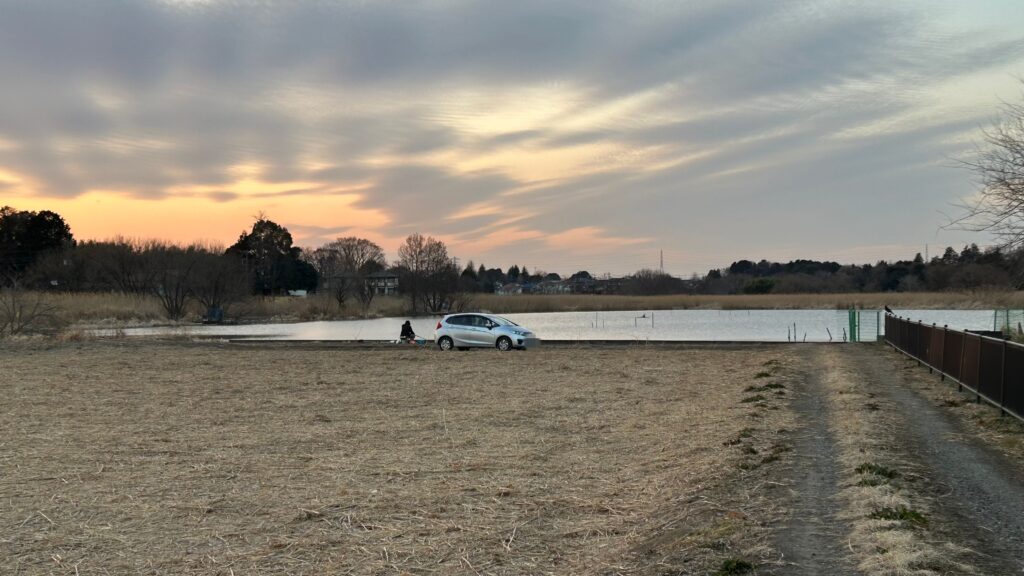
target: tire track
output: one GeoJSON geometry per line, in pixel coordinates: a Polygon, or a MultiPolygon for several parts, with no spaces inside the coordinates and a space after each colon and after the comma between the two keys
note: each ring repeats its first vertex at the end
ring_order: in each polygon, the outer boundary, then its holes
{"type": "Polygon", "coordinates": [[[837,516],[840,469],[836,460],[837,446],[830,428],[829,418],[830,410],[821,375],[825,369],[818,346],[804,348],[800,353],[804,376],[795,385],[791,406],[804,424],[794,435],[792,465],[787,471],[786,485],[790,488],[783,498],[784,504],[792,510],[787,522],[776,532],[775,547],[781,554],[780,565],[767,573],[771,574],[805,576],[835,575],[844,576],[855,574],[844,539],[849,529],[837,516]]]}
{"type": "Polygon", "coordinates": [[[892,402],[903,416],[897,430],[900,451],[918,467],[927,491],[933,499],[935,511],[941,516],[943,533],[953,541],[974,551],[974,562],[988,574],[1024,574],[1024,472],[965,428],[948,410],[938,407],[914,388],[904,374],[909,360],[889,350],[884,351],[891,356],[884,361],[878,361],[881,350],[868,347],[853,347],[847,356],[857,364],[880,397],[892,402]]]}

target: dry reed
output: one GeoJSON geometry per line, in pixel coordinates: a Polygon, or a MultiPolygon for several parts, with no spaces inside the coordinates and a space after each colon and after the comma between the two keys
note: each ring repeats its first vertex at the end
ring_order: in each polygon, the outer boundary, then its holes
{"type": "MultiPolygon", "coordinates": [[[[693,309],[842,309],[850,308],[879,309],[886,305],[896,309],[988,309],[995,308],[1024,309],[1024,292],[987,292],[951,293],[920,293],[749,295],[720,296],[706,295],[635,296],[599,295],[513,295],[475,294],[470,300],[468,309],[504,313],[579,311],[693,309]]],[[[241,322],[285,322],[402,316],[407,314],[408,302],[401,297],[377,297],[365,313],[354,301],[340,308],[335,301],[323,295],[313,295],[307,298],[279,297],[253,298],[229,307],[229,319],[241,322]]],[[[47,293],[47,300],[56,308],[62,322],[74,328],[147,325],[168,323],[155,297],[114,293],[47,293]]],[[[199,321],[203,312],[198,305],[192,305],[187,312],[184,322],[199,321]]]]}
{"type": "MultiPolygon", "coordinates": [[[[233,304],[228,309],[229,320],[241,322],[289,322],[319,320],[337,320],[367,317],[398,316],[404,313],[406,301],[396,297],[378,297],[365,313],[356,303],[349,302],[340,307],[335,300],[321,295],[313,295],[307,298],[285,297],[259,297],[233,304]]],[[[115,293],[46,293],[46,301],[53,306],[63,323],[72,326],[72,330],[84,327],[136,326],[173,323],[167,320],[158,300],[152,296],[115,293]]],[[[193,303],[188,308],[183,322],[189,323],[199,321],[204,312],[198,304],[193,303]]]]}
{"type": "Polygon", "coordinates": [[[762,470],[742,471],[744,455],[723,444],[752,424],[770,431],[776,411],[740,404],[742,388],[775,349],[701,350],[626,348],[547,349],[506,355],[491,351],[443,354],[431,349],[360,351],[298,347],[238,347],[118,340],[57,343],[43,349],[9,343],[0,347],[3,440],[0,444],[0,556],[13,571],[25,573],[330,574],[707,574],[728,558],[763,553],[762,470]]]}
{"type": "Polygon", "coordinates": [[[739,295],[675,295],[653,296],[587,295],[580,294],[562,295],[503,295],[483,294],[475,296],[474,305],[498,313],[681,309],[832,309],[881,309],[887,305],[895,309],[1024,309],[1024,292],[977,291],[973,292],[910,293],[793,294],[739,295]]]}

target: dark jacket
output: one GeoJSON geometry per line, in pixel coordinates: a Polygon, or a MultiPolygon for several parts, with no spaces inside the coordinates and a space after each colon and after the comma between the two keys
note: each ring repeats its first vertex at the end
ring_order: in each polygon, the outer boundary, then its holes
{"type": "Polygon", "coordinates": [[[406,340],[414,339],[416,335],[415,334],[409,322],[405,322],[402,326],[400,338],[406,340]]]}

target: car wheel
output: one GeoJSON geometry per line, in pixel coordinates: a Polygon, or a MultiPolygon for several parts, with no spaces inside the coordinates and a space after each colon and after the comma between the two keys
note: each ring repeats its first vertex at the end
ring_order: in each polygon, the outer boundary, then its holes
{"type": "Polygon", "coordinates": [[[496,347],[501,351],[508,351],[512,349],[512,341],[507,337],[503,336],[498,339],[496,343],[496,347]]]}
{"type": "Polygon", "coordinates": [[[439,349],[443,351],[447,351],[451,350],[454,346],[453,340],[450,337],[444,336],[438,342],[439,349]]]}

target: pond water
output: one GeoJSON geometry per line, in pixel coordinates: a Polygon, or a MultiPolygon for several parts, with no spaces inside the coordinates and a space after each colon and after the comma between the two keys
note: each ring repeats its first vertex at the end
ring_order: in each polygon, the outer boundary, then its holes
{"type": "MultiPolygon", "coordinates": [[[[543,340],[592,341],[597,340],[644,341],[724,341],[785,342],[793,338],[794,330],[797,340],[812,342],[842,341],[849,325],[848,312],[844,310],[659,310],[655,311],[574,312],[509,314],[505,317],[532,330],[543,340]]],[[[214,325],[139,328],[123,330],[126,336],[176,336],[218,338],[238,338],[268,340],[395,340],[406,318],[382,318],[366,320],[305,322],[288,324],[214,325]]],[[[901,316],[958,329],[992,330],[993,310],[899,310],[901,316]]],[[[876,319],[883,315],[874,311],[861,311],[861,339],[869,340],[884,331],[884,326],[876,326],[876,319]]],[[[438,318],[410,318],[415,333],[431,340],[438,318]]],[[[100,335],[111,335],[113,331],[96,331],[100,335]]]]}

